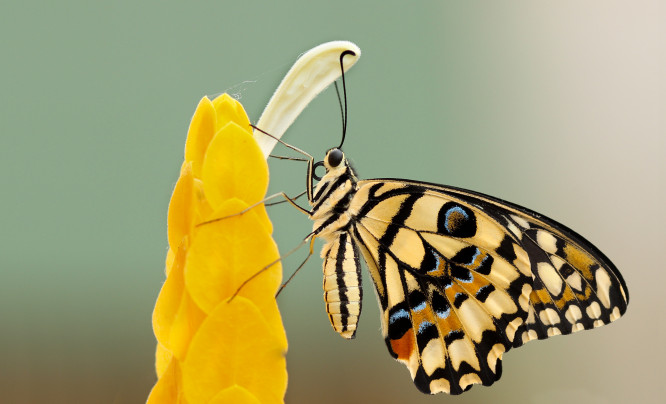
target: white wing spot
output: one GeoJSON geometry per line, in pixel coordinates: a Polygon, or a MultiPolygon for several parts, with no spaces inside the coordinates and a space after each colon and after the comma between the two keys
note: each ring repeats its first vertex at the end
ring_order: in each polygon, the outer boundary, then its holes
{"type": "Polygon", "coordinates": [[[520,306],[523,311],[528,311],[529,305],[529,301],[532,290],[531,286],[527,284],[524,284],[521,293],[518,300],[520,306]]]}
{"type": "Polygon", "coordinates": [[[511,215],[511,218],[520,226],[525,229],[529,229],[530,227],[530,225],[528,221],[519,216],[515,215],[511,215]]]}
{"type": "Polygon", "coordinates": [[[618,307],[615,307],[611,313],[610,316],[610,320],[613,321],[617,320],[621,315],[620,311],[618,307]]]}
{"type": "Polygon", "coordinates": [[[554,254],[557,250],[556,242],[557,240],[552,234],[548,232],[540,229],[537,233],[536,240],[540,247],[549,253],[554,254]]]}
{"type": "Polygon", "coordinates": [[[442,342],[441,340],[436,338],[429,341],[421,354],[421,359],[423,367],[427,374],[432,374],[436,369],[440,367],[444,367],[445,353],[443,349],[442,342]]]}
{"type": "Polygon", "coordinates": [[[492,316],[496,318],[500,318],[504,314],[511,314],[516,312],[517,308],[514,302],[508,294],[503,290],[497,289],[491,292],[484,303],[485,308],[492,316]]]}
{"type": "Polygon", "coordinates": [[[561,331],[557,328],[556,327],[552,327],[547,330],[547,335],[550,336],[561,335],[561,331]]]}
{"type": "Polygon", "coordinates": [[[505,332],[506,335],[509,340],[513,342],[515,335],[516,332],[523,322],[522,318],[517,317],[508,324],[507,325],[505,332]]]}
{"type": "Polygon", "coordinates": [[[488,354],[487,361],[489,367],[496,373],[496,366],[497,360],[502,358],[502,356],[505,351],[504,345],[498,343],[494,345],[488,354]]]}
{"type": "Polygon", "coordinates": [[[585,329],[582,323],[577,323],[572,326],[572,332],[574,332],[581,331],[585,329]]]}
{"type": "Polygon", "coordinates": [[[547,309],[543,310],[539,313],[539,317],[542,323],[546,324],[553,325],[560,323],[560,318],[558,314],[554,309],[550,308],[545,308],[547,309]]]}
{"type": "Polygon", "coordinates": [[[579,273],[575,271],[573,273],[566,278],[567,283],[575,290],[581,292],[583,291],[583,286],[582,279],[579,273]]]}
{"type": "Polygon", "coordinates": [[[479,376],[475,373],[468,373],[461,377],[459,381],[460,386],[463,390],[467,387],[473,384],[480,384],[481,380],[479,376]]]}
{"type": "Polygon", "coordinates": [[[435,380],[431,381],[430,385],[430,389],[432,393],[444,392],[449,393],[450,391],[450,384],[447,379],[442,378],[435,380]]]}
{"type": "Polygon", "coordinates": [[[596,319],[600,317],[601,313],[600,307],[598,303],[595,301],[587,307],[586,312],[588,316],[592,319],[596,319]]]}
{"type": "Polygon", "coordinates": [[[582,313],[579,307],[577,306],[570,306],[568,310],[566,311],[565,316],[568,321],[572,324],[574,324],[581,319],[582,319],[582,313]]]}
{"type": "Polygon", "coordinates": [[[605,270],[599,269],[596,273],[597,293],[601,302],[606,308],[610,308],[611,304],[610,300],[610,296],[611,280],[608,274],[605,270]]]}
{"type": "Polygon", "coordinates": [[[454,341],[448,346],[449,356],[454,370],[458,371],[463,361],[468,362],[475,370],[480,370],[478,359],[471,343],[465,339],[459,339],[454,341]]]}
{"type": "Polygon", "coordinates": [[[552,267],[549,263],[543,262],[538,263],[537,269],[539,276],[550,293],[554,296],[559,296],[562,290],[563,286],[563,281],[562,279],[553,266],[552,267]]]}
{"type": "Polygon", "coordinates": [[[507,224],[507,229],[515,236],[518,238],[522,237],[521,236],[521,232],[515,224],[511,222],[509,222],[508,226],[507,224]]]}

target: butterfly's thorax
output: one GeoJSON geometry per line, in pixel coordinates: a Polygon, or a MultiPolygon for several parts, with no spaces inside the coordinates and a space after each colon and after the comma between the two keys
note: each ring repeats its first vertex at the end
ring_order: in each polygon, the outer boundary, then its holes
{"type": "Polygon", "coordinates": [[[357,190],[357,180],[350,167],[346,164],[341,164],[339,167],[330,169],[317,185],[313,194],[313,199],[310,203],[313,207],[311,215],[313,222],[313,232],[316,236],[324,239],[330,241],[338,236],[342,232],[346,230],[352,218],[351,214],[348,210],[349,204],[357,190]]]}

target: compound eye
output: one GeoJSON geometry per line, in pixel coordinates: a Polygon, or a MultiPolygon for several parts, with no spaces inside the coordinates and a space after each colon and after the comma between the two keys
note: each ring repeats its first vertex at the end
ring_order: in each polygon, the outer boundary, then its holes
{"type": "Polygon", "coordinates": [[[343,159],[343,153],[340,149],[336,148],[328,152],[327,159],[328,165],[333,168],[339,166],[343,159]]]}

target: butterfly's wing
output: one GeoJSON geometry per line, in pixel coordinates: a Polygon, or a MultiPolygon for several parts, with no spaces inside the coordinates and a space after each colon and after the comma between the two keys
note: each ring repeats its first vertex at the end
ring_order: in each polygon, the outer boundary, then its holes
{"type": "Polygon", "coordinates": [[[528,341],[592,328],[614,321],[625,312],[628,300],[626,285],[616,268],[597,248],[568,228],[535,212],[485,195],[451,187],[393,179],[359,181],[357,191],[348,209],[355,218],[351,233],[369,267],[383,311],[382,316],[383,332],[390,354],[407,366],[417,387],[424,392],[459,394],[477,384],[490,385],[501,376],[501,360],[503,353],[528,341]]]}

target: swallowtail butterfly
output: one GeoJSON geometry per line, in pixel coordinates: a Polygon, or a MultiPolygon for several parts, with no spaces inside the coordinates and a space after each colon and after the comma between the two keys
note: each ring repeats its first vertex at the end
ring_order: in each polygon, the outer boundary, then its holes
{"type": "MultiPolygon", "coordinates": [[[[325,243],[322,251],[326,308],[332,326],[343,338],[355,337],[362,302],[361,257],[365,261],[375,286],[381,310],[382,331],[389,353],[407,366],[416,385],[421,392],[459,394],[477,384],[490,385],[500,378],[502,354],[529,341],[595,328],[617,320],[626,310],[629,298],[626,284],[614,264],[600,251],[580,235],[563,225],[529,209],[484,194],[453,187],[399,179],[358,180],[341,149],[342,144],[329,150],[321,163],[309,158],[306,191],[311,210],[301,208],[314,222],[312,238],[321,238],[325,243]],[[327,172],[319,179],[314,172],[322,164],[327,172]],[[320,180],[315,188],[314,179],[320,180]]],[[[346,94],[343,115],[343,143],[346,127],[346,94]]]]}

